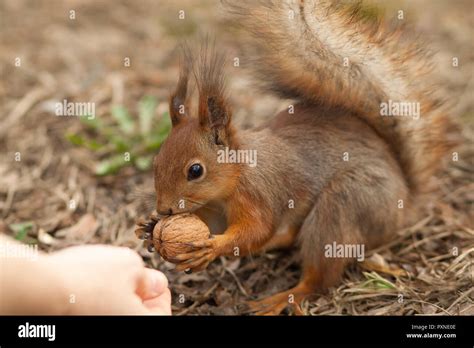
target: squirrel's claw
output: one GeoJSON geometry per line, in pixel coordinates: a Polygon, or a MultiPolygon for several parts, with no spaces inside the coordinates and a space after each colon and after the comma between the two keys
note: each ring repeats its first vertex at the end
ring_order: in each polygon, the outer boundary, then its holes
{"type": "Polygon", "coordinates": [[[135,233],[138,238],[143,240],[148,239],[152,237],[154,227],[156,224],[156,222],[150,221],[141,221],[137,223],[137,228],[135,229],[135,233]]]}
{"type": "Polygon", "coordinates": [[[153,243],[151,239],[148,239],[143,242],[143,247],[149,251],[150,253],[155,251],[153,243]]]}
{"type": "Polygon", "coordinates": [[[298,284],[298,285],[291,289],[257,301],[250,301],[246,303],[248,309],[247,313],[252,313],[256,315],[279,315],[289,306],[293,307],[293,311],[295,315],[302,315],[304,314],[300,306],[306,297],[313,293],[313,288],[303,281],[298,284]]]}
{"type": "Polygon", "coordinates": [[[144,240],[143,245],[149,252],[154,252],[153,242],[152,237],[153,239],[153,230],[159,219],[155,216],[157,215],[151,214],[147,220],[142,220],[137,222],[137,226],[135,230],[135,234],[139,239],[144,240]]]}
{"type": "MultiPolygon", "coordinates": [[[[186,245],[195,249],[212,248],[214,245],[214,239],[207,239],[209,240],[198,241],[185,243],[186,245]]],[[[187,254],[182,254],[185,255],[189,255],[187,254]]]]}
{"type": "Polygon", "coordinates": [[[174,257],[174,261],[177,261],[178,264],[175,269],[181,271],[189,269],[194,272],[204,270],[213,261],[219,256],[223,254],[222,250],[227,240],[224,236],[215,236],[207,240],[187,243],[186,244],[191,247],[194,251],[178,255],[174,257]]]}
{"type": "Polygon", "coordinates": [[[152,234],[142,228],[138,228],[135,230],[135,234],[137,237],[138,238],[142,240],[147,240],[152,238],[152,234]]]}
{"type": "MultiPolygon", "coordinates": [[[[203,250],[201,251],[195,252],[195,254],[191,259],[181,263],[177,265],[175,269],[178,271],[183,271],[189,269],[195,272],[203,270],[209,265],[209,263],[213,261],[216,257],[211,250],[203,250]]],[[[185,255],[189,255],[194,254],[193,253],[189,253],[185,255]]]]}
{"type": "Polygon", "coordinates": [[[214,243],[216,241],[212,239],[211,240],[189,243],[193,248],[197,249],[197,250],[187,253],[175,256],[173,260],[179,262],[175,269],[178,271],[183,271],[189,269],[195,272],[203,270],[218,256],[217,250],[214,243]]]}
{"type": "MultiPolygon", "coordinates": [[[[261,300],[254,301],[250,301],[246,303],[248,309],[247,313],[252,314],[259,316],[273,316],[280,315],[285,309],[287,307],[291,305],[288,301],[287,293],[282,294],[277,294],[268,298],[261,300]]],[[[303,314],[298,302],[293,304],[294,312],[297,315],[301,315],[303,314]]]]}
{"type": "Polygon", "coordinates": [[[204,249],[200,250],[188,253],[177,255],[171,260],[175,263],[179,263],[188,261],[194,259],[202,257],[209,253],[209,250],[207,249],[204,249]]]}
{"type": "Polygon", "coordinates": [[[135,234],[138,239],[143,239],[141,240],[145,239],[143,238],[146,232],[142,226],[138,223],[136,228],[135,229],[135,234]]]}

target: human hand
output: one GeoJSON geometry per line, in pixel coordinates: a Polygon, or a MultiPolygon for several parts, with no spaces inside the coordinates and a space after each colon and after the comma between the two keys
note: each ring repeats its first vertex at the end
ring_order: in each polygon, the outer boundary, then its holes
{"type": "Polygon", "coordinates": [[[137,253],[127,248],[98,245],[92,246],[81,246],[68,248],[45,256],[42,261],[47,269],[55,274],[54,278],[60,286],[62,295],[60,300],[62,304],[58,308],[65,308],[64,314],[104,314],[108,315],[123,314],[134,314],[143,315],[147,314],[166,315],[171,315],[171,295],[168,287],[168,282],[164,274],[158,271],[145,268],[142,260],[137,253]]]}

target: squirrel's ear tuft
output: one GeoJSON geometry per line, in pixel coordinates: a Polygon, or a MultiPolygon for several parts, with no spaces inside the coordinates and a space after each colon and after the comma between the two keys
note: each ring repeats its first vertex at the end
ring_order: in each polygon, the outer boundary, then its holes
{"type": "Polygon", "coordinates": [[[201,48],[197,69],[194,70],[199,92],[199,103],[198,112],[200,125],[213,133],[215,143],[220,145],[229,144],[231,131],[230,132],[231,111],[225,95],[225,81],[224,68],[225,58],[223,54],[216,52],[215,42],[209,45],[209,39],[206,39],[201,48]]]}
{"type": "Polygon", "coordinates": [[[188,86],[189,76],[192,69],[193,63],[193,59],[191,55],[190,51],[186,44],[182,44],[181,47],[182,52],[181,56],[180,67],[180,73],[178,83],[175,91],[170,97],[169,103],[170,115],[173,126],[176,126],[182,118],[189,115],[189,109],[188,86]]]}

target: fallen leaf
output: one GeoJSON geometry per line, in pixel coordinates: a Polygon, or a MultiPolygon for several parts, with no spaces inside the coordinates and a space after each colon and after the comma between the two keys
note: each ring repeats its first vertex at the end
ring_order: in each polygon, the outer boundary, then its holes
{"type": "Polygon", "coordinates": [[[237,259],[229,261],[230,260],[226,260],[224,266],[226,268],[232,271],[234,271],[238,269],[240,265],[242,259],[238,258],[237,259]]]}
{"type": "Polygon", "coordinates": [[[187,274],[180,276],[176,282],[179,284],[183,284],[189,281],[192,281],[197,283],[200,282],[204,282],[209,280],[209,276],[205,275],[206,274],[190,273],[192,274],[187,274]]]}
{"type": "Polygon", "coordinates": [[[45,245],[56,245],[60,242],[55,238],[53,237],[44,230],[45,229],[40,228],[38,232],[37,238],[39,242],[45,245]]]}
{"type": "Polygon", "coordinates": [[[78,222],[74,225],[70,227],[60,230],[56,232],[55,236],[60,237],[64,237],[68,241],[73,241],[88,242],[92,238],[99,227],[99,224],[95,217],[91,214],[87,214],[82,216],[78,222]]]}
{"type": "Polygon", "coordinates": [[[389,265],[383,257],[379,253],[374,253],[369,259],[365,259],[361,266],[365,269],[370,271],[374,271],[392,275],[396,277],[404,276],[408,275],[406,271],[393,265],[389,265]]]}
{"type": "Polygon", "coordinates": [[[426,314],[431,315],[437,313],[438,309],[437,307],[431,304],[427,303],[422,303],[421,305],[423,313],[426,314]]]}

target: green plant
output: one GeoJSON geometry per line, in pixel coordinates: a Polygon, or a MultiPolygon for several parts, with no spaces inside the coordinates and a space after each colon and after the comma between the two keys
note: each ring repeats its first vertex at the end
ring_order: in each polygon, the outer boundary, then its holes
{"type": "Polygon", "coordinates": [[[397,287],[393,283],[386,279],[380,276],[378,273],[374,272],[363,272],[363,273],[367,280],[362,284],[362,287],[367,288],[371,288],[379,290],[396,289],[397,287]]]}
{"type": "Polygon", "coordinates": [[[18,223],[10,224],[9,227],[15,234],[14,237],[16,240],[24,242],[29,242],[28,237],[28,233],[32,230],[33,226],[33,222],[21,222],[23,223],[18,223]]]}
{"type": "Polygon", "coordinates": [[[116,173],[123,167],[132,165],[141,170],[146,170],[150,168],[154,152],[159,148],[166,137],[171,127],[171,123],[167,112],[163,113],[159,118],[155,120],[156,98],[149,96],[145,96],[138,103],[138,118],[133,118],[124,106],[116,105],[111,108],[111,117],[107,122],[96,117],[80,117],[81,122],[85,125],[87,130],[84,134],[66,133],[66,139],[74,145],[83,147],[95,152],[100,159],[95,168],[95,174],[102,176],[116,173]]]}

